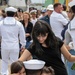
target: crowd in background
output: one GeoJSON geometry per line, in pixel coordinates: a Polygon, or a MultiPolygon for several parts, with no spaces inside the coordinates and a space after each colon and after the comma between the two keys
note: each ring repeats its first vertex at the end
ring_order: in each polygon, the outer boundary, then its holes
{"type": "MultiPolygon", "coordinates": [[[[68,11],[66,6],[61,4],[62,3],[57,3],[53,5],[53,4],[48,5],[47,8],[41,9],[43,10],[38,10],[35,8],[30,8],[29,11],[30,12],[24,11],[20,8],[17,8],[17,11],[15,12],[13,18],[14,16],[15,20],[21,23],[22,27],[20,26],[21,28],[23,27],[22,32],[20,30],[18,31],[20,32],[18,32],[20,36],[19,41],[19,53],[21,53],[22,52],[23,54],[22,49],[24,52],[22,45],[21,43],[23,42],[23,40],[24,40],[26,44],[23,45],[26,49],[29,49],[32,44],[32,42],[34,42],[33,38],[36,38],[32,36],[32,32],[34,27],[39,20],[45,21],[49,26],[52,30],[56,37],[60,38],[63,41],[59,44],[62,44],[62,42],[64,43],[66,47],[70,54],[71,53],[73,55],[75,55],[75,35],[74,37],[75,33],[74,35],[75,29],[74,22],[75,16],[74,18],[75,14],[75,4],[72,8],[68,7],[68,11]],[[22,34],[23,30],[24,32],[24,35],[22,35],[23,33],[22,34]],[[21,42],[20,44],[20,39],[21,41],[21,42]],[[64,31],[65,29],[65,33],[64,31]]],[[[73,62],[70,62],[66,60],[64,56],[63,57],[64,52],[62,53],[61,54],[61,58],[66,67],[68,74],[69,75],[73,75],[75,74],[75,70],[72,70],[71,68],[73,64],[73,62]]],[[[2,21],[6,19],[5,18],[9,17],[9,14],[8,16],[9,12],[8,14],[6,14],[6,10],[0,10],[0,25],[2,21]]],[[[32,58],[36,58],[37,57],[32,54],[33,55],[29,57],[28,60],[32,58]]],[[[4,62],[3,63],[5,66],[6,64],[7,63],[3,60],[4,62]]],[[[1,40],[0,39],[0,43],[2,39],[3,39],[3,37],[0,37],[1,40]]],[[[19,58],[21,55],[21,54],[17,57],[19,58]]],[[[44,70],[45,68],[41,71],[43,71],[47,72],[44,70]]],[[[51,74],[49,75],[53,75],[55,74],[51,74]]],[[[2,34],[1,31],[0,33],[2,34]]],[[[3,65],[2,67],[4,68],[3,65]]],[[[59,48],[61,48],[60,46],[59,48]]],[[[20,61],[19,63],[21,63],[20,61]]],[[[55,75],[57,75],[56,73],[55,75]]],[[[41,25],[41,22],[40,23],[41,25]]],[[[2,58],[3,59],[3,56],[2,58]]]]}

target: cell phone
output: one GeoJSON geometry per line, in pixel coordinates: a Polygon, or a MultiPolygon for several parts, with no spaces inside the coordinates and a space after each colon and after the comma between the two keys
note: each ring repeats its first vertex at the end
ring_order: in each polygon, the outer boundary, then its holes
{"type": "Polygon", "coordinates": [[[75,70],[75,64],[74,62],[71,68],[73,70],[75,70]]]}

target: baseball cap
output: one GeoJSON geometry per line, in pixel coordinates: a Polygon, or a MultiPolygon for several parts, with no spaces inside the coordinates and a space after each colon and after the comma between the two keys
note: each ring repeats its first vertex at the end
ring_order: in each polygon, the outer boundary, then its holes
{"type": "Polygon", "coordinates": [[[53,5],[51,4],[49,5],[48,5],[46,10],[54,10],[53,5]]]}
{"type": "Polygon", "coordinates": [[[26,69],[31,70],[38,70],[43,68],[45,64],[45,62],[41,60],[33,59],[23,62],[25,66],[26,69]]]}

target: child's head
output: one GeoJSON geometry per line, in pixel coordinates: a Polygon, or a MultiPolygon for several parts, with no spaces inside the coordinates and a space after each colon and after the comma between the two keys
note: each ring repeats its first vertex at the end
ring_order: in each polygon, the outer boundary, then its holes
{"type": "Polygon", "coordinates": [[[50,65],[50,67],[46,67],[46,65],[42,70],[42,71],[41,75],[55,75],[54,70],[50,65]]]}
{"type": "Polygon", "coordinates": [[[17,61],[12,63],[10,68],[11,72],[11,74],[17,74],[18,73],[20,75],[26,75],[25,71],[25,67],[22,61],[17,61]]]}

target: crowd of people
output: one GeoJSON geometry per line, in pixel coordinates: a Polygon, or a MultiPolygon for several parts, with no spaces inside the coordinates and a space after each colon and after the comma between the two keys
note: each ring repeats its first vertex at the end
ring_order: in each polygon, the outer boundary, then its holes
{"type": "MultiPolygon", "coordinates": [[[[43,75],[73,75],[75,74],[75,70],[72,70],[71,68],[75,59],[75,39],[74,33],[75,31],[74,21],[75,17],[75,5],[72,5],[74,6],[68,8],[69,10],[67,11],[66,12],[67,8],[66,6],[61,4],[62,3],[55,3],[54,5],[52,4],[48,5],[47,8],[46,8],[42,10],[33,9],[28,12],[26,11],[24,11],[20,8],[8,7],[4,10],[0,10],[0,30],[1,54],[1,61],[2,59],[1,68],[1,75],[7,75],[8,73],[8,64],[10,64],[11,65],[10,70],[11,75],[21,75],[23,72],[23,75],[43,75]],[[39,68],[38,70],[36,66],[36,69],[31,69],[27,70],[25,63],[22,62],[27,61],[31,60],[32,59],[38,59],[38,60],[40,63],[40,60],[45,62],[45,63],[41,69],[39,68]],[[64,31],[65,29],[65,33],[64,31]]],[[[36,62],[36,65],[37,65],[38,62],[36,62]]],[[[28,67],[31,68],[31,66],[28,67]]],[[[34,65],[34,62],[33,63],[34,65]]]]}

